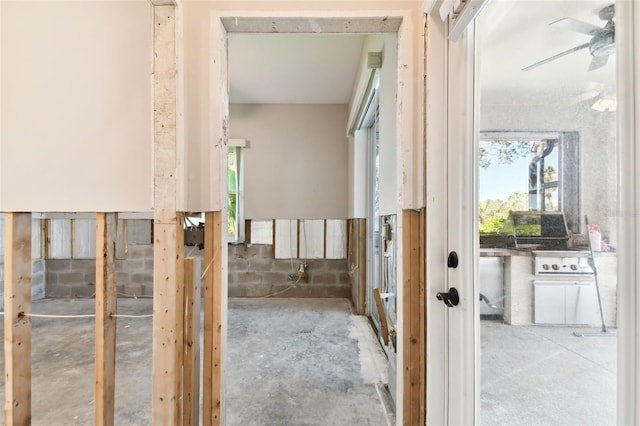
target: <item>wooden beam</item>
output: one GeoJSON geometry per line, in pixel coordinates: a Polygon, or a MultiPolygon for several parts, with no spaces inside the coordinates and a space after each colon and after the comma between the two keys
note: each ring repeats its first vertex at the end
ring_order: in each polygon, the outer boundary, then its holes
{"type": "Polygon", "coordinates": [[[153,5],[153,38],[154,154],[154,294],[152,392],[152,425],[176,425],[182,421],[181,411],[184,316],[184,289],[183,230],[182,215],[177,212],[177,135],[176,131],[177,85],[176,73],[177,65],[176,42],[176,6],[171,2],[159,1],[153,5]]]}
{"type": "Polygon", "coordinates": [[[424,210],[403,210],[403,230],[402,234],[403,256],[402,262],[403,274],[403,355],[403,424],[408,425],[425,424],[426,413],[425,408],[426,383],[425,368],[425,346],[426,342],[425,327],[425,302],[424,229],[424,210]]]}
{"type": "Polygon", "coordinates": [[[386,313],[385,313],[382,302],[380,293],[379,288],[373,288],[373,293],[380,323],[382,336],[385,347],[389,342],[389,333],[386,313]]]}
{"type": "Polygon", "coordinates": [[[5,425],[26,425],[31,424],[31,322],[29,317],[24,315],[31,313],[31,213],[5,213],[4,306],[5,306],[4,323],[5,381],[5,425]]]}
{"type": "Polygon", "coordinates": [[[96,284],[95,307],[96,312],[95,337],[95,424],[101,426],[114,425],[115,393],[115,366],[116,332],[117,296],[117,288],[115,266],[117,226],[117,213],[96,213],[96,284]]]}
{"type": "Polygon", "coordinates": [[[182,412],[183,426],[193,426],[199,424],[200,357],[200,322],[201,296],[200,279],[195,274],[195,258],[185,258],[184,283],[185,283],[184,304],[185,308],[184,349],[183,390],[183,405],[182,412]]]}
{"type": "Polygon", "coordinates": [[[366,315],[366,295],[367,289],[366,285],[367,281],[367,226],[366,219],[356,219],[358,231],[357,237],[358,269],[359,269],[358,273],[359,283],[355,284],[359,286],[360,299],[358,309],[358,314],[362,315],[366,315]]]}
{"type": "Polygon", "coordinates": [[[177,424],[180,417],[182,378],[182,357],[184,320],[183,315],[183,292],[184,266],[182,240],[183,232],[182,223],[168,224],[154,223],[154,287],[153,308],[154,312],[153,325],[153,363],[152,374],[153,384],[152,393],[153,397],[152,408],[153,424],[177,424]]]}
{"type": "Polygon", "coordinates": [[[222,287],[222,247],[224,240],[222,229],[222,212],[205,212],[205,242],[204,265],[204,328],[203,377],[203,425],[205,426],[221,424],[222,358],[222,287]]]}

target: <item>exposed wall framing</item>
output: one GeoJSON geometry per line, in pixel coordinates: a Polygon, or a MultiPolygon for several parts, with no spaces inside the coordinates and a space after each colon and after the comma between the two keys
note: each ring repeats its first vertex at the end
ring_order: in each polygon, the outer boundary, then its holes
{"type": "Polygon", "coordinates": [[[222,311],[220,306],[223,296],[223,270],[222,266],[223,258],[222,248],[225,243],[225,236],[222,225],[223,221],[222,212],[205,212],[205,244],[203,282],[204,323],[203,350],[203,425],[221,425],[222,383],[222,311]]]}
{"type": "Polygon", "coordinates": [[[4,403],[5,421],[6,425],[27,425],[31,423],[31,319],[24,314],[31,314],[31,234],[32,226],[30,213],[5,213],[5,262],[4,266],[5,290],[4,338],[5,364],[5,399],[4,403]]]}
{"type": "Polygon", "coordinates": [[[403,270],[403,354],[403,395],[402,408],[404,425],[425,425],[426,411],[426,361],[425,354],[426,348],[425,319],[426,315],[425,282],[425,209],[417,210],[404,210],[402,238],[403,252],[402,266],[403,270]]]}
{"type": "Polygon", "coordinates": [[[96,313],[95,332],[95,425],[114,425],[115,391],[116,318],[117,310],[117,290],[115,266],[117,225],[117,213],[97,213],[96,222],[96,248],[96,283],[95,306],[96,313]]]}

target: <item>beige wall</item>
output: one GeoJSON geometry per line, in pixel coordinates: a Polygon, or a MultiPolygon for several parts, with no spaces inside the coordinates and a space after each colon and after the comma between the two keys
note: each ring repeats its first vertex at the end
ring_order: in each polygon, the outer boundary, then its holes
{"type": "Polygon", "coordinates": [[[230,108],[230,137],[249,140],[249,147],[243,150],[245,218],[252,219],[296,218],[300,219],[347,218],[347,173],[348,141],[345,134],[347,115],[347,105],[266,105],[232,104],[230,108]]]}
{"type": "MultiPolygon", "coordinates": [[[[222,88],[210,86],[212,57],[220,54],[212,47],[218,45],[217,34],[211,34],[212,15],[238,11],[238,16],[255,16],[265,9],[265,1],[205,1],[183,0],[181,13],[184,18],[182,31],[184,38],[182,57],[184,68],[184,73],[180,83],[185,88],[184,107],[184,130],[178,137],[185,141],[184,161],[186,172],[184,184],[186,195],[186,210],[194,211],[215,210],[221,208],[218,190],[211,186],[217,184],[215,164],[210,158],[219,156],[217,142],[221,138],[217,129],[212,128],[210,116],[219,111],[212,111],[209,96],[222,88]]],[[[409,208],[418,207],[423,204],[422,191],[422,168],[419,163],[422,158],[422,139],[418,136],[422,128],[421,115],[422,107],[419,103],[421,84],[420,72],[422,52],[418,34],[422,35],[422,24],[421,1],[363,1],[359,0],[325,1],[269,1],[269,9],[273,16],[367,16],[367,10],[384,11],[397,15],[410,11],[413,18],[403,23],[402,32],[406,40],[406,50],[399,54],[404,58],[402,67],[398,67],[403,79],[402,90],[394,104],[412,105],[406,109],[410,116],[405,118],[407,124],[401,129],[395,129],[395,140],[402,145],[403,157],[395,156],[397,171],[402,166],[402,172],[396,171],[393,195],[387,198],[395,214],[400,207],[409,208]]],[[[393,114],[398,113],[394,106],[393,114]]]]}
{"type": "Polygon", "coordinates": [[[151,109],[152,34],[151,7],[147,0],[123,1],[40,1],[1,1],[1,60],[0,211],[150,211],[152,207],[152,134],[151,109]]]}

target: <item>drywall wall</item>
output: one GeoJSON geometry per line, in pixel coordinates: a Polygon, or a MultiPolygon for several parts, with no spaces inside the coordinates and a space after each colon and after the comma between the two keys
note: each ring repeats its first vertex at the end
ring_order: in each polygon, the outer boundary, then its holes
{"type": "MultiPolygon", "coordinates": [[[[186,141],[185,166],[186,209],[193,211],[213,210],[220,207],[219,189],[211,187],[218,182],[212,176],[218,173],[207,159],[217,156],[220,149],[217,145],[221,138],[220,131],[210,125],[210,115],[219,111],[212,111],[211,99],[218,99],[221,88],[218,81],[212,81],[211,69],[217,66],[211,58],[220,54],[214,47],[220,45],[218,34],[212,34],[211,25],[216,15],[259,16],[264,8],[264,1],[196,1],[186,0],[181,3],[181,13],[184,19],[181,31],[184,36],[181,54],[184,62],[184,71],[180,84],[185,88],[184,109],[184,127],[179,137],[186,141]]],[[[397,213],[399,203],[406,208],[420,206],[422,202],[422,168],[412,164],[422,159],[422,154],[414,155],[415,150],[421,151],[423,140],[414,129],[422,129],[421,119],[420,94],[422,89],[419,69],[422,65],[420,58],[423,53],[421,39],[423,28],[417,23],[423,17],[420,1],[402,1],[388,2],[351,0],[347,1],[275,1],[269,3],[269,12],[273,17],[294,16],[360,16],[365,17],[368,13],[379,16],[386,11],[392,16],[405,16],[412,13],[411,22],[403,23],[401,30],[407,45],[400,56],[404,58],[401,70],[403,76],[402,93],[398,95],[399,101],[394,100],[394,114],[398,113],[395,106],[404,104],[405,120],[402,128],[395,131],[395,141],[403,146],[403,157],[395,156],[398,165],[410,162],[401,173],[395,173],[397,187],[393,195],[393,213],[397,213]],[[406,187],[405,196],[399,191],[400,187],[406,187]]]]}
{"type": "Polygon", "coordinates": [[[244,172],[244,211],[246,219],[331,219],[344,219],[347,215],[347,172],[348,142],[345,132],[347,113],[347,105],[275,105],[231,104],[229,121],[230,137],[249,140],[248,147],[243,150],[244,172]]]}
{"type": "Polygon", "coordinates": [[[152,207],[152,133],[151,110],[152,37],[151,6],[148,0],[122,1],[0,1],[1,19],[1,72],[0,87],[2,98],[0,113],[0,211],[150,211],[152,207]]]}
{"type": "Polygon", "coordinates": [[[349,138],[348,151],[348,218],[366,218],[367,208],[367,166],[368,160],[367,149],[368,139],[366,129],[356,130],[353,137],[349,138]]]}
{"type": "Polygon", "coordinates": [[[577,131],[579,135],[580,163],[580,209],[582,217],[587,214],[591,223],[598,224],[608,239],[615,244],[617,239],[616,233],[617,179],[617,163],[616,124],[615,113],[596,111],[590,108],[591,103],[585,102],[569,107],[562,107],[550,105],[511,105],[507,106],[483,105],[480,111],[480,119],[481,131],[577,131]]]}

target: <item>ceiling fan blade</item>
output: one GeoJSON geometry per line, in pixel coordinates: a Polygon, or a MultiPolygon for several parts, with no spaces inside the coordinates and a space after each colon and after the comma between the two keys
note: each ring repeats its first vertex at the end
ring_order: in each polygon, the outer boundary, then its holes
{"type": "Polygon", "coordinates": [[[608,61],[609,56],[594,56],[592,60],[588,69],[588,71],[592,71],[600,68],[606,65],[608,61]]]}
{"type": "Polygon", "coordinates": [[[571,18],[564,18],[553,22],[549,25],[554,27],[576,32],[592,36],[595,36],[601,33],[603,30],[602,28],[588,23],[571,18]]]}
{"type": "Polygon", "coordinates": [[[536,68],[547,63],[564,56],[576,51],[589,47],[589,42],[584,44],[580,45],[566,51],[560,53],[548,58],[541,61],[528,66],[522,69],[524,71],[528,71],[532,69],[536,68]]]}

